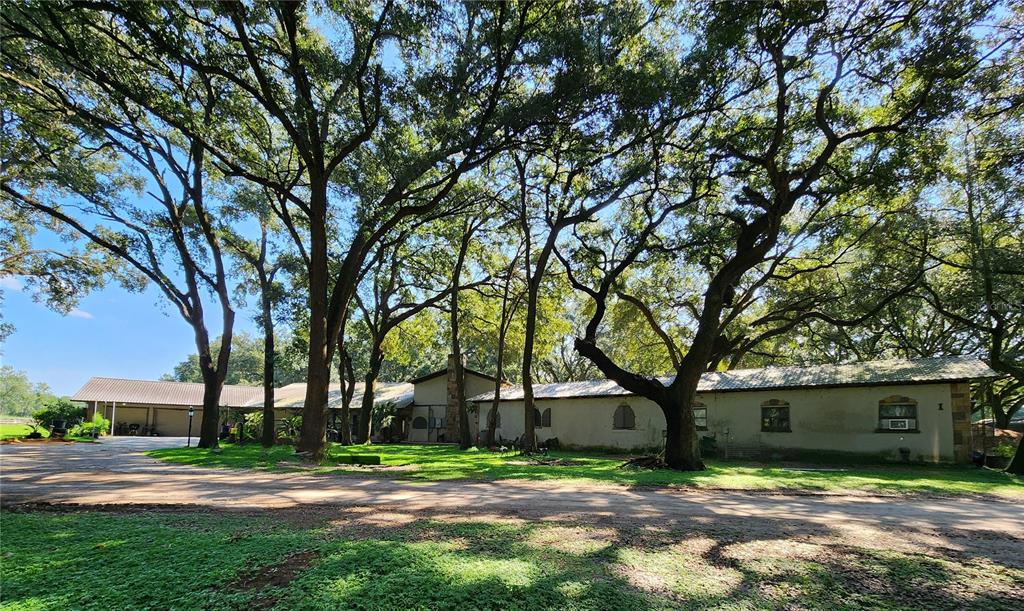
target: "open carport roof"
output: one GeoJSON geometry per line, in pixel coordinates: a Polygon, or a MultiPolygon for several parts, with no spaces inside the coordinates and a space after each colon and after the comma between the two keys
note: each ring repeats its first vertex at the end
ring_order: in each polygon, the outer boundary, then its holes
{"type": "MultiPolygon", "coordinates": [[[[697,392],[723,392],[794,389],[820,387],[838,387],[949,382],[998,377],[997,373],[982,361],[974,357],[956,357],[918,359],[896,359],[837,365],[819,365],[806,367],[790,366],[702,373],[697,392]]],[[[633,394],[609,379],[534,385],[534,399],[556,399],[628,396],[633,394]]],[[[502,388],[501,401],[523,400],[522,386],[502,388]]],[[[470,397],[473,402],[493,401],[493,391],[470,397]]],[[[672,377],[660,378],[663,384],[671,383],[672,377]]]]}
{"type": "MultiPolygon", "coordinates": [[[[130,404],[202,407],[204,384],[169,381],[156,381],[101,377],[94,377],[72,396],[72,400],[89,402],[94,401],[130,404]]],[[[219,403],[223,407],[243,409],[260,409],[263,403],[263,388],[254,386],[224,385],[219,403]]],[[[405,407],[412,403],[414,385],[407,383],[376,383],[375,404],[391,403],[400,408],[405,407]]],[[[306,383],[296,383],[275,389],[275,406],[279,408],[301,408],[305,397],[306,383]]],[[[329,387],[328,408],[341,408],[341,394],[339,385],[335,383],[329,387]]],[[[361,404],[363,384],[357,383],[351,405],[356,409],[361,404]]]]}
{"type": "MultiPolygon", "coordinates": [[[[203,401],[204,385],[199,383],[141,380],[104,377],[93,377],[70,398],[75,401],[92,401],[158,405],[184,406],[202,407],[203,401]]],[[[258,387],[235,385],[224,385],[220,399],[220,405],[227,407],[243,407],[255,400],[261,400],[263,395],[262,388],[258,387]]]]}

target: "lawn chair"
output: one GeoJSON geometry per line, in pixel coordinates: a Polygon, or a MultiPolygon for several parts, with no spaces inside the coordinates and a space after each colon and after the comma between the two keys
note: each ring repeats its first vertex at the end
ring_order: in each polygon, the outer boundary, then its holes
{"type": "Polygon", "coordinates": [[[51,422],[50,436],[51,438],[58,439],[63,438],[67,432],[68,429],[67,424],[64,420],[55,420],[51,422]]]}

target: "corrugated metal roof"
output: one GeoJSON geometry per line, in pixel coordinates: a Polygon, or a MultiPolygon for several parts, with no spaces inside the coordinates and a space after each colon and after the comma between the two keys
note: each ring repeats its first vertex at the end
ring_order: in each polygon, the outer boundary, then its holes
{"type": "MultiPolygon", "coordinates": [[[[93,377],[70,399],[78,401],[101,401],[110,402],[201,407],[202,403],[203,384],[166,381],[157,381],[93,377]]],[[[227,407],[260,407],[263,401],[263,387],[232,385],[225,385],[222,391],[220,405],[227,407]]],[[[399,407],[405,407],[413,402],[413,385],[408,383],[376,383],[375,404],[394,403],[399,407]]],[[[275,406],[301,408],[304,402],[306,383],[294,383],[275,390],[275,406]]],[[[332,384],[329,389],[328,406],[332,408],[341,408],[340,385],[332,384]]],[[[361,404],[363,383],[357,383],[352,406],[357,407],[361,404]]]]}
{"type": "MultiPolygon", "coordinates": [[[[407,381],[412,384],[417,384],[438,377],[448,375],[448,368],[444,369],[438,370],[407,381]]],[[[493,382],[496,381],[496,377],[465,367],[464,368],[465,373],[479,377],[493,382]]]]}
{"type": "MultiPolygon", "coordinates": [[[[982,361],[973,357],[939,357],[926,359],[897,359],[838,365],[822,365],[807,367],[775,367],[706,373],[702,375],[697,392],[720,392],[770,389],[938,382],[948,382],[993,377],[998,375],[982,361]]],[[[628,396],[632,394],[610,380],[587,381],[534,385],[534,397],[540,399],[628,396]]],[[[523,392],[520,386],[502,389],[501,400],[522,400],[523,392]]],[[[488,401],[493,399],[493,391],[472,397],[470,401],[488,401]]],[[[669,384],[673,378],[661,378],[662,383],[669,384]]]]}
{"type": "MultiPolygon", "coordinates": [[[[120,378],[93,377],[70,399],[78,401],[97,401],[162,405],[193,406],[202,407],[204,384],[194,383],[124,379],[120,378]]],[[[256,399],[262,399],[262,388],[236,385],[224,385],[220,399],[220,405],[230,407],[241,407],[256,399]]]]}
{"type": "MultiPolygon", "coordinates": [[[[400,408],[410,405],[413,401],[413,384],[405,382],[391,383],[379,382],[375,384],[375,405],[391,403],[400,408]]],[[[275,390],[275,406],[283,408],[301,408],[304,404],[306,389],[306,383],[294,383],[275,390]]],[[[328,409],[340,409],[342,400],[340,388],[340,384],[334,383],[329,386],[328,399],[328,409]]],[[[356,409],[361,405],[364,383],[357,383],[351,404],[352,408],[356,409]]],[[[254,406],[262,404],[262,393],[259,398],[250,404],[254,406]]]]}

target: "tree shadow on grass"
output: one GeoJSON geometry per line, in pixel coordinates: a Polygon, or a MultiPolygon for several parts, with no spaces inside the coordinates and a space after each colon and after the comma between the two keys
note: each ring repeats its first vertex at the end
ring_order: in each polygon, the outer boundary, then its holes
{"type": "MultiPolygon", "coordinates": [[[[628,528],[610,528],[555,520],[541,523],[516,520],[499,523],[474,519],[420,519],[396,528],[382,528],[362,539],[347,539],[344,527],[336,534],[344,539],[325,548],[320,562],[279,593],[280,608],[507,608],[511,609],[584,608],[620,609],[777,607],[792,604],[804,607],[860,608],[871,607],[988,608],[1011,607],[1024,602],[1012,587],[1012,577],[999,588],[974,587],[964,581],[972,577],[951,561],[934,559],[922,554],[875,550],[834,543],[797,543],[765,533],[753,534],[738,530],[638,532],[628,528]]],[[[778,534],[803,529],[801,524],[774,523],[778,534]]],[[[1024,572],[1015,572],[1016,579],[1024,578],[1024,572]]]]}
{"type": "Polygon", "coordinates": [[[833,526],[772,518],[676,523],[654,528],[616,520],[557,516],[541,521],[498,515],[418,515],[387,508],[304,507],[291,510],[231,514],[223,511],[133,512],[33,512],[5,517],[3,575],[5,604],[51,608],[137,608],[141,607],[216,608],[410,608],[607,609],[825,607],[1021,608],[1024,571],[977,558],[962,561],[911,551],[852,544],[833,526]]]}
{"type": "Polygon", "coordinates": [[[591,558],[528,545],[529,534],[536,526],[504,523],[468,522],[450,523],[427,519],[371,539],[344,540],[327,547],[318,565],[300,576],[278,599],[279,608],[347,608],[380,609],[411,608],[438,609],[467,608],[510,609],[590,608],[647,609],[662,607],[649,595],[629,585],[624,579],[608,572],[591,558]]]}

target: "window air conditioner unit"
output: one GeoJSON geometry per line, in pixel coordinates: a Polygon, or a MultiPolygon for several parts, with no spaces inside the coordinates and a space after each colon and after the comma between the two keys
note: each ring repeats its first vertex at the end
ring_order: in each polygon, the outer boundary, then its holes
{"type": "Polygon", "coordinates": [[[890,419],[888,422],[888,428],[891,430],[910,430],[910,419],[890,419]]]}

